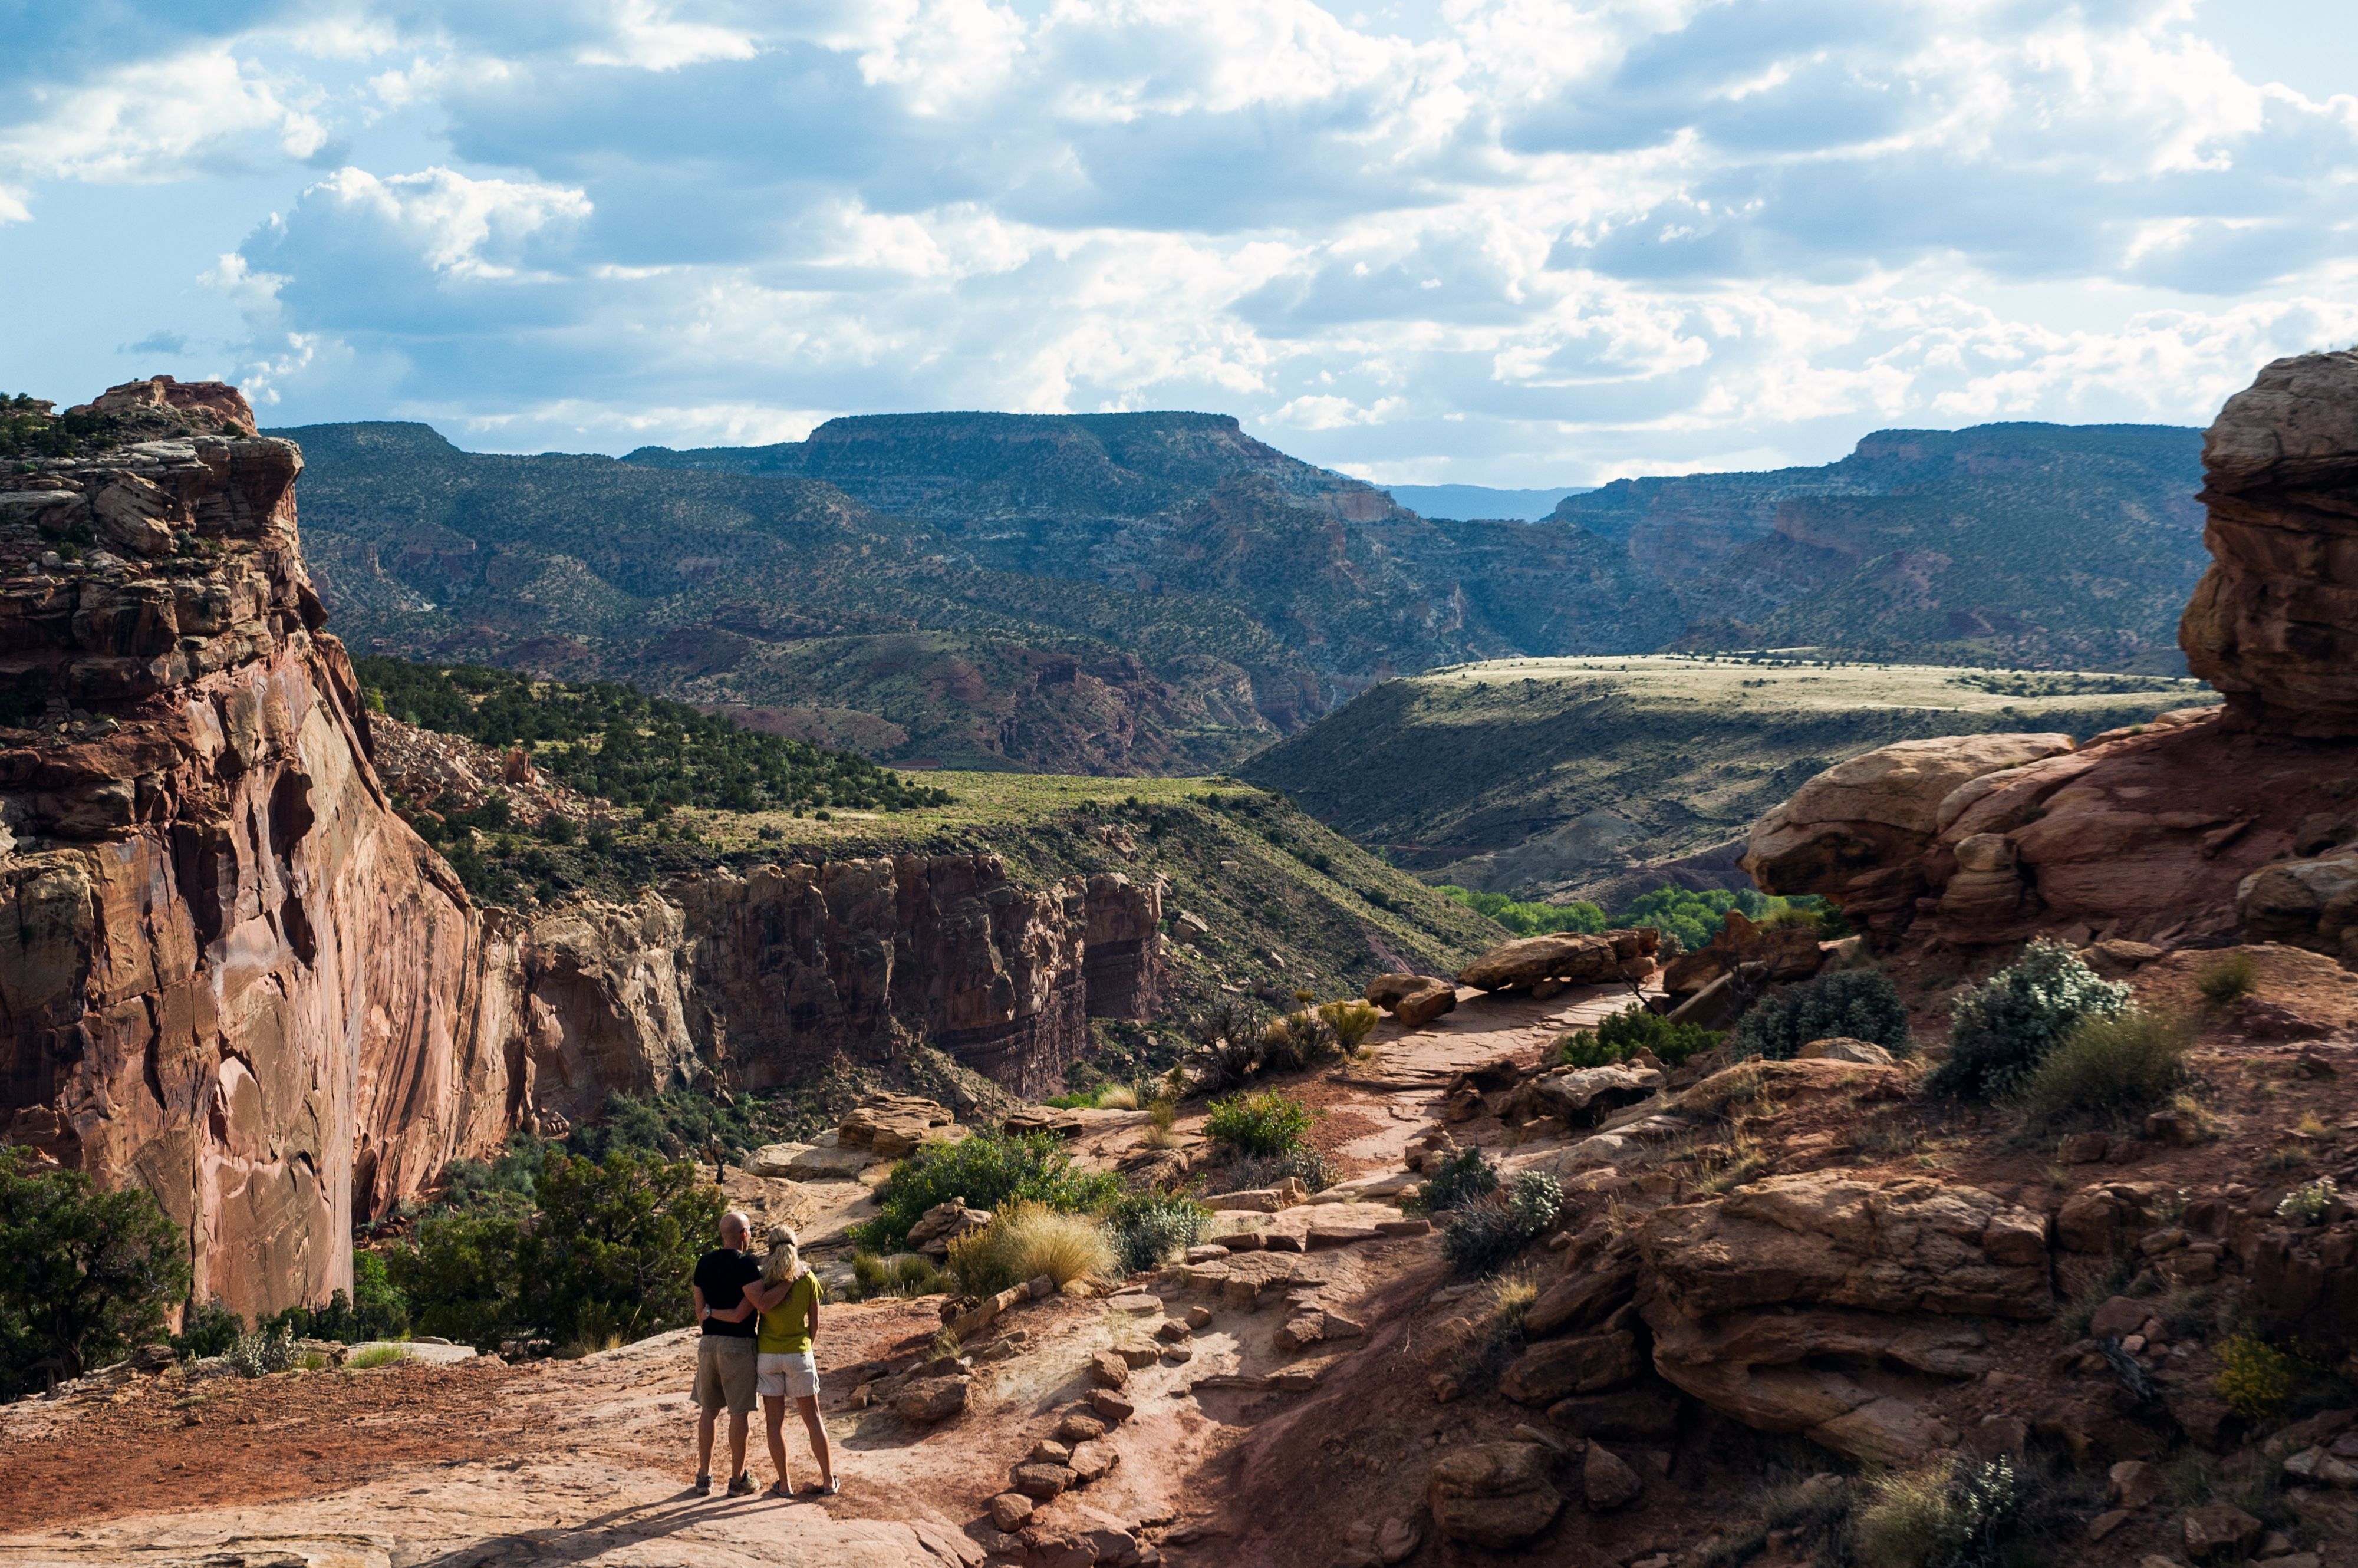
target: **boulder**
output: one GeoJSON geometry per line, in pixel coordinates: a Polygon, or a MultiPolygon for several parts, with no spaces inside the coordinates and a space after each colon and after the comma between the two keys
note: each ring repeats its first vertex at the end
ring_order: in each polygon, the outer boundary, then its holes
{"type": "Polygon", "coordinates": [[[2187,1552],[2199,1561],[2224,1553],[2243,1554],[2257,1542],[2265,1528],[2260,1520],[2231,1504],[2214,1504],[2189,1510],[2183,1521],[2182,1533],[2187,1552]]]}
{"type": "Polygon", "coordinates": [[[2344,351],[2281,358],[2263,369],[2251,387],[2229,399],[2204,437],[2206,541],[2214,557],[2181,617],[2180,641],[2192,672],[2225,694],[2231,723],[2268,733],[2319,738],[2358,736],[2358,603],[2347,564],[2352,496],[2358,489],[2358,353],[2344,351]]]}
{"type": "Polygon", "coordinates": [[[837,1130],[840,1145],[866,1150],[879,1158],[897,1159],[911,1153],[923,1142],[957,1138],[955,1115],[946,1108],[921,1097],[894,1093],[866,1096],[844,1119],[837,1130]]]}
{"type": "Polygon", "coordinates": [[[1630,1300],[1637,1287],[1639,1269],[1635,1257],[1606,1259],[1568,1270],[1543,1291],[1526,1311],[1522,1329],[1527,1339],[1535,1340],[1595,1326],[1630,1300]]]}
{"type": "Polygon", "coordinates": [[[2326,856],[2270,863],[2246,876],[2236,890],[2236,910],[2241,932],[2246,943],[2280,942],[2346,960],[2358,955],[2358,852],[2339,852],[2326,856]]]}
{"type": "Polygon", "coordinates": [[[1761,964],[1766,980],[1772,982],[1788,982],[1812,978],[1822,968],[1827,957],[1812,923],[1770,927],[1758,925],[1736,909],[1727,912],[1720,930],[1704,946],[1673,959],[1663,968],[1662,984],[1667,994],[1682,998],[1692,996],[1743,962],[1761,964]]]}
{"type": "Polygon", "coordinates": [[[1660,1089],[1665,1076],[1658,1070],[1627,1062],[1589,1068],[1558,1067],[1536,1076],[1512,1092],[1511,1102],[1534,1115],[1559,1117],[1569,1126],[1589,1127],[1611,1112],[1650,1098],[1660,1089]]]}
{"type": "Polygon", "coordinates": [[[2160,1468],[2148,1461],[2128,1459],[2111,1465],[2107,1478],[2107,1500],[2117,1507],[2131,1509],[2142,1509],[2159,1499],[2169,1489],[2168,1478],[2160,1468]]]}
{"type": "Polygon", "coordinates": [[[1635,1380],[1643,1364],[1635,1334],[1615,1332],[1597,1335],[1547,1340],[1532,1346],[1500,1375],[1500,1391],[1510,1400],[1528,1405],[1550,1406],[1571,1396],[1597,1393],[1635,1380]]]}
{"type": "Polygon", "coordinates": [[[1663,1442],[1676,1435],[1679,1414],[1679,1396],[1673,1391],[1658,1384],[1563,1399],[1548,1409],[1550,1422],[1579,1437],[1617,1441],[1663,1442]]]}
{"type": "Polygon", "coordinates": [[[1514,1549],[1549,1527],[1563,1507],[1563,1498],[1550,1478],[1556,1454],[1541,1444],[1523,1443],[1492,1443],[1468,1445],[1444,1454],[1428,1474],[1425,1497],[1437,1530],[1445,1539],[1492,1551],[1514,1549]]]}
{"type": "Polygon", "coordinates": [[[993,1497],[988,1506],[993,1524],[1001,1531],[1011,1532],[1019,1529],[1029,1520],[1035,1508],[1033,1500],[1019,1492],[1010,1492],[993,1497]]]}
{"type": "Polygon", "coordinates": [[[1895,1066],[1896,1060],[1888,1050],[1876,1043],[1846,1037],[1832,1037],[1807,1043],[1798,1053],[1798,1058],[1805,1060],[1832,1060],[1879,1066],[1895,1066]]]}
{"type": "Polygon", "coordinates": [[[1458,1000],[1455,987],[1445,981],[1433,981],[1418,990],[1402,997],[1390,1011],[1402,1029],[1417,1029],[1455,1010],[1458,1000]]]}
{"type": "Polygon", "coordinates": [[[1090,1363],[1090,1376],[1102,1390],[1118,1390],[1127,1387],[1130,1370],[1129,1363],[1112,1350],[1094,1352],[1090,1363]]]}
{"type": "Polygon", "coordinates": [[[1530,988],[1547,979],[1584,985],[1642,979],[1651,973],[1660,934],[1650,926],[1595,934],[1559,934],[1519,939],[1496,946],[1458,972],[1458,983],[1490,991],[1530,988]]]}
{"type": "Polygon", "coordinates": [[[1602,1512],[1618,1509],[1637,1499],[1643,1487],[1638,1473],[1602,1444],[1593,1441],[1588,1444],[1583,1465],[1583,1487],[1585,1503],[1593,1510],[1602,1512]]]}
{"type": "Polygon", "coordinates": [[[920,1424],[934,1424],[967,1408],[970,1380],[963,1375],[923,1379],[904,1385],[892,1400],[892,1409],[903,1420],[920,1424]]]}
{"type": "Polygon", "coordinates": [[[1901,741],[1862,754],[1817,775],[1753,826],[1741,865],[1763,891],[1782,893],[1816,892],[1841,900],[1858,873],[1912,860],[1929,847],[1941,827],[1942,801],[1977,778],[2073,750],[2073,737],[2058,732],[1948,737],[1901,741]]]}
{"type": "Polygon", "coordinates": [[[906,1243],[907,1249],[942,1260],[947,1256],[949,1243],[991,1224],[992,1211],[968,1207],[962,1197],[949,1199],[925,1211],[910,1229],[906,1243]]]}
{"type": "Polygon", "coordinates": [[[1014,1491],[1037,1502],[1051,1500],[1071,1487],[1077,1478],[1074,1471],[1065,1465],[1032,1463],[1015,1465],[1011,1475],[1014,1491]]]}
{"type": "Polygon", "coordinates": [[[1926,1312],[2038,1318],[2052,1314],[2043,1217],[1975,1187],[1920,1176],[1868,1181],[1838,1170],[1764,1179],[1714,1201],[1658,1210],[1639,1228],[1640,1249],[1665,1299],[1691,1317],[1787,1303],[1818,1303],[1895,1313],[1926,1312]]]}

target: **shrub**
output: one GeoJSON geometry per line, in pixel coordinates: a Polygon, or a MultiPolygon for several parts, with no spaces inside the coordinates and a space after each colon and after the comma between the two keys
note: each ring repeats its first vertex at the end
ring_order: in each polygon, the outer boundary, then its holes
{"type": "Polygon", "coordinates": [[[1338,1050],[1338,1041],[1324,1019],[1316,1011],[1304,1007],[1272,1018],[1264,1026],[1261,1041],[1262,1065],[1266,1070],[1281,1072],[1299,1071],[1317,1064],[1338,1050]]]}
{"type": "Polygon", "coordinates": [[[2250,955],[2239,950],[2226,953],[2206,964],[2197,974],[2197,988],[2206,1000],[2220,1006],[2227,1005],[2255,992],[2257,988],[2256,968],[2250,955]]]}
{"type": "Polygon", "coordinates": [[[1115,1084],[1105,1087],[1098,1096],[1098,1104],[1101,1108],[1133,1109],[1139,1108],[1140,1099],[1137,1088],[1126,1084],[1115,1084]]]}
{"type": "Polygon", "coordinates": [[[855,1243],[879,1252],[899,1250],[910,1229],[929,1207],[958,1196],[973,1206],[994,1209],[1013,1200],[1028,1200],[1065,1210],[1095,1209],[1112,1203],[1120,1195],[1120,1181],[1110,1173],[1087,1173],[1077,1168],[1062,1144],[1050,1134],[1037,1133],[1011,1137],[985,1130],[955,1142],[926,1142],[897,1165],[879,1195],[880,1212],[875,1218],[853,1228],[855,1243]]]}
{"type": "Polygon", "coordinates": [[[1459,1209],[1498,1189],[1500,1176],[1478,1149],[1466,1148],[1451,1156],[1428,1173],[1420,1191],[1419,1206],[1430,1214],[1459,1209]]]}
{"type": "Polygon", "coordinates": [[[270,1375],[291,1368],[297,1361],[293,1335],[283,1325],[265,1330],[260,1329],[240,1335],[225,1355],[229,1366],[240,1376],[250,1378],[270,1375]]]}
{"type": "Polygon", "coordinates": [[[1214,1220],[1211,1209],[1180,1195],[1149,1192],[1125,1198],[1107,1217],[1120,1267],[1125,1273],[1154,1269],[1201,1239],[1214,1220]]]}
{"type": "Polygon", "coordinates": [[[1380,1020],[1381,1014],[1378,1009],[1364,1000],[1346,1000],[1327,1003],[1318,1009],[1319,1014],[1346,1054],[1356,1053],[1361,1044],[1380,1020]]]}
{"type": "Polygon", "coordinates": [[[1166,1095],[1159,1095],[1148,1104],[1149,1128],[1142,1140],[1147,1148],[1158,1150],[1169,1149],[1176,1145],[1175,1125],[1177,1109],[1175,1102],[1166,1095]]]}
{"type": "Polygon", "coordinates": [[[182,1233],[145,1189],[102,1190],[82,1172],[35,1169],[31,1151],[0,1146],[0,1399],[7,1399],[117,1359],[140,1343],[161,1338],[168,1304],[185,1296],[189,1278],[182,1233]]]}
{"type": "Polygon", "coordinates": [[[1271,1089],[1256,1093],[1239,1093],[1210,1104],[1205,1130],[1211,1139],[1247,1155],[1278,1155],[1303,1146],[1317,1113],[1301,1101],[1271,1089]]]}
{"type": "Polygon", "coordinates": [[[2042,1062],[2086,1018],[2115,1015],[2127,1006],[2131,993],[2127,985],[2102,980],[2063,943],[2041,938],[2029,943],[2021,958],[1981,986],[1962,993],[1952,1005],[1950,1054],[1928,1082],[1933,1092],[1962,1098],[1985,1099],[2012,1095],[2025,1086],[2042,1062]]]}
{"type": "Polygon", "coordinates": [[[2276,1213],[2278,1217],[2304,1224],[2314,1224],[2322,1219],[2327,1210],[2331,1207],[2339,1195],[2336,1182],[2328,1175],[2306,1184],[2285,1195],[2277,1206],[2276,1213]]]}
{"type": "Polygon", "coordinates": [[[1458,1272],[1495,1274],[1552,1226],[1563,1204],[1563,1193],[1555,1179],[1539,1171],[1523,1172],[1510,1186],[1461,1210],[1442,1238],[1444,1252],[1458,1272]]]}
{"type": "Polygon", "coordinates": [[[2293,1397],[2299,1366],[2296,1359],[2249,1332],[2234,1336],[2219,1347],[2217,1357],[2220,1369],[2214,1378],[2214,1391],[2238,1414],[2248,1420],[2264,1420],[2278,1412],[2293,1397]]]}
{"type": "Polygon", "coordinates": [[[1910,1050],[1907,1010],[1891,980],[1877,970],[1850,970],[1823,975],[1766,996],[1745,1014],[1736,1029],[1733,1049],[1735,1056],[1783,1060],[1794,1058],[1804,1045],[1822,1038],[1844,1037],[1871,1041],[1901,1054],[1910,1050]]]}
{"type": "Polygon", "coordinates": [[[1869,1500],[1855,1514],[1855,1553],[1862,1568],[1974,1568],[2001,1562],[2006,1541],[2015,1533],[2024,1509],[2021,1490],[2009,1460],[2003,1457],[1977,1465],[1942,1461],[1916,1469],[1887,1473],[1869,1481],[1869,1500]]]}
{"type": "Polygon", "coordinates": [[[2117,1012],[2086,1017],[2031,1074],[2024,1094],[2032,1110],[2048,1121],[2117,1121],[2143,1112],[2170,1097],[2186,1078],[2186,1057],[2196,1033],[2187,1020],[2131,1007],[2117,1012]]]}
{"type": "Polygon", "coordinates": [[[184,1358],[203,1358],[225,1354],[245,1330],[244,1319],[216,1297],[200,1305],[190,1304],[185,1312],[182,1330],[169,1341],[178,1355],[184,1358]]]}
{"type": "Polygon", "coordinates": [[[446,1214],[422,1222],[416,1242],[387,1253],[387,1283],[406,1296],[422,1329],[490,1351],[506,1337],[535,1334],[568,1345],[633,1336],[689,1321],[688,1275],[716,1226],[723,1200],[693,1162],[654,1161],[618,1148],[600,1162],[547,1151],[535,1179],[534,1215],[502,1208],[446,1214]]]}
{"type": "Polygon", "coordinates": [[[1558,1057],[1565,1065],[1582,1068],[1604,1065],[1634,1058],[1642,1051],[1649,1051],[1666,1066],[1676,1067],[1696,1054],[1717,1047],[1722,1034],[1693,1024],[1676,1023],[1641,1005],[1606,1016],[1592,1030],[1573,1031],[1558,1039],[1558,1057]]]}
{"type": "Polygon", "coordinates": [[[1238,1156],[1224,1161],[1218,1168],[1222,1186],[1237,1190],[1272,1187],[1290,1177],[1300,1180],[1312,1193],[1324,1192],[1339,1179],[1332,1163],[1323,1152],[1306,1143],[1273,1156],[1238,1156]]]}
{"type": "Polygon", "coordinates": [[[945,1271],[930,1259],[920,1253],[903,1253],[883,1256],[859,1249],[851,1258],[855,1299],[870,1299],[887,1296],[911,1297],[942,1293],[947,1290],[949,1282],[945,1271]]]}
{"type": "Polygon", "coordinates": [[[1019,1200],[1002,1206],[990,1224],[950,1243],[948,1271],[964,1294],[985,1296],[1045,1274],[1060,1288],[1073,1280],[1110,1274],[1116,1267],[1115,1252],[1105,1227],[1095,1217],[1059,1210],[1035,1201],[1019,1200]]]}
{"type": "Polygon", "coordinates": [[[1262,1023],[1257,1011],[1231,999],[1190,1021],[1190,1031],[1204,1052],[1205,1063],[1201,1074],[1205,1088],[1216,1092],[1245,1083],[1261,1065],[1262,1023]]]}

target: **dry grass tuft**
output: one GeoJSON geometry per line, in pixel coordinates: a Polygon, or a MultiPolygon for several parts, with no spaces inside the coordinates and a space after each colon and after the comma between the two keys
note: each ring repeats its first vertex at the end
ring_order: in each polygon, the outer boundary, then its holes
{"type": "Polygon", "coordinates": [[[964,1293],[984,1296],[1045,1274],[1061,1289],[1075,1280],[1111,1276],[1118,1260],[1104,1226],[1093,1216],[1058,1211],[1035,1203],[1017,1202],[1004,1206],[991,1224],[951,1244],[948,1269],[964,1293]]]}

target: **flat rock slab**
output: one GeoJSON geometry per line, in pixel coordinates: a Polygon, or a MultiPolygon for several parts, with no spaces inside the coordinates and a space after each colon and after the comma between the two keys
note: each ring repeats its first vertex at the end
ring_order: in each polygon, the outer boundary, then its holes
{"type": "Polygon", "coordinates": [[[1107,1304],[1111,1311],[1135,1315],[1160,1315],[1163,1310],[1163,1303],[1160,1297],[1150,1293],[1138,1292],[1116,1295],[1109,1299],[1107,1304]]]}

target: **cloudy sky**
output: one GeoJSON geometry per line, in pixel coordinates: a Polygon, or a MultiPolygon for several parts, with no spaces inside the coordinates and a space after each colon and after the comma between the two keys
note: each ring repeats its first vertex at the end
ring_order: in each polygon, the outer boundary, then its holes
{"type": "Polygon", "coordinates": [[[417,417],[479,450],[590,449],[793,439],[834,413],[953,408],[1225,410],[1285,449],[1379,481],[1535,485],[1833,458],[1870,428],[2022,419],[2201,422],[2272,356],[2358,340],[2358,4],[2336,0],[1484,0],[1320,5],[1305,0],[0,0],[0,389],[72,399],[137,373],[237,379],[275,423],[417,417]]]}

